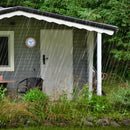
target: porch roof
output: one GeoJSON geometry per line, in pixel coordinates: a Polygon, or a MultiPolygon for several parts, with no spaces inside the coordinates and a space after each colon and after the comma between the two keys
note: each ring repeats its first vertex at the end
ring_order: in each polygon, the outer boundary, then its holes
{"type": "Polygon", "coordinates": [[[118,31],[118,27],[116,26],[114,26],[106,24],[90,21],[76,18],[65,16],[53,13],[45,12],[34,9],[24,7],[20,6],[15,6],[17,7],[1,8],[0,9],[0,19],[13,17],[14,16],[24,16],[30,18],[34,18],[40,20],[44,20],[44,21],[56,23],[61,25],[65,25],[71,27],[75,27],[81,29],[85,29],[91,31],[93,31],[101,33],[105,33],[109,35],[113,35],[113,33],[118,31]]]}

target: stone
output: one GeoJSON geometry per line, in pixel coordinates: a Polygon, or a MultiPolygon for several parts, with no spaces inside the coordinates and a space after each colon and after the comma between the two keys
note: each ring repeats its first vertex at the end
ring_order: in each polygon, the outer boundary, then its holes
{"type": "Polygon", "coordinates": [[[91,122],[91,120],[92,122],[94,118],[92,117],[88,117],[87,120],[91,122]]]}
{"type": "Polygon", "coordinates": [[[111,123],[112,128],[113,127],[120,127],[120,126],[117,122],[113,121],[111,123]]]}
{"type": "Polygon", "coordinates": [[[98,119],[96,122],[96,124],[103,126],[109,126],[110,123],[109,123],[108,119],[98,119]]]}
{"type": "Polygon", "coordinates": [[[93,123],[85,120],[85,122],[84,120],[85,125],[89,126],[93,126],[93,123]]]}
{"type": "Polygon", "coordinates": [[[44,122],[43,125],[46,126],[52,126],[54,125],[50,122],[44,122]]]}
{"type": "Polygon", "coordinates": [[[26,124],[26,120],[23,118],[22,117],[19,121],[19,123],[26,124]]]}
{"type": "Polygon", "coordinates": [[[130,126],[130,119],[125,119],[123,122],[124,125],[126,126],[130,126]]]}
{"type": "Polygon", "coordinates": [[[26,125],[29,126],[30,124],[30,120],[27,120],[26,125]]]}
{"type": "Polygon", "coordinates": [[[59,123],[59,126],[66,126],[66,124],[64,123],[59,123]]]}
{"type": "Polygon", "coordinates": [[[118,118],[121,120],[123,120],[123,117],[121,116],[118,118]]]}

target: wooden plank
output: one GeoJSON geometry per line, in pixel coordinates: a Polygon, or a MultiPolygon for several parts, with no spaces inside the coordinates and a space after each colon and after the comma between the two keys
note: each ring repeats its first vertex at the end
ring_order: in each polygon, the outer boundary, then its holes
{"type": "Polygon", "coordinates": [[[18,81],[13,81],[3,80],[1,81],[0,82],[1,83],[11,83],[16,82],[18,81]]]}

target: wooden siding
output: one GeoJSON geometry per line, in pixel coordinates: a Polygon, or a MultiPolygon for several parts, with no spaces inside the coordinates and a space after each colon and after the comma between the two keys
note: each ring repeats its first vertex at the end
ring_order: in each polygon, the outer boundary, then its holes
{"type": "MultiPolygon", "coordinates": [[[[44,21],[39,21],[34,19],[30,19],[25,17],[11,17],[13,18],[0,20],[0,31],[14,31],[14,53],[15,71],[13,72],[0,72],[0,75],[3,75],[4,80],[17,80],[18,82],[28,77],[36,77],[40,75],[40,29],[70,29],[69,27],[52,23],[48,23],[44,21]],[[37,43],[35,47],[34,48],[30,48],[26,47],[25,42],[26,38],[29,38],[27,37],[31,37],[35,38],[37,43]],[[12,24],[15,23],[14,25],[12,24]]],[[[73,71],[74,77],[76,76],[75,80],[74,81],[84,82],[84,80],[87,80],[87,58],[86,39],[86,31],[84,30],[80,30],[73,28],[72,27],[73,31],[73,71]]],[[[11,83],[8,85],[8,89],[13,91],[16,90],[17,83],[11,83]]]]}

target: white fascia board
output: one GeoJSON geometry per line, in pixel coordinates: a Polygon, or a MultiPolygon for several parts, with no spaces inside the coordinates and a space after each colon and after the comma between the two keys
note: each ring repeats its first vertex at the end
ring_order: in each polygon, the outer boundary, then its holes
{"type": "Polygon", "coordinates": [[[75,27],[80,29],[84,29],[90,31],[94,31],[100,33],[104,33],[109,35],[113,35],[114,33],[114,31],[112,30],[103,29],[96,27],[85,25],[81,24],[68,21],[63,20],[50,17],[39,15],[35,14],[22,11],[14,11],[16,12],[11,12],[9,13],[0,15],[0,19],[13,17],[14,16],[24,16],[30,18],[34,18],[39,20],[43,20],[52,23],[50,22],[56,23],[61,25],[65,25],[71,27],[75,27]]]}

